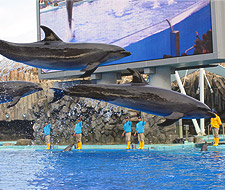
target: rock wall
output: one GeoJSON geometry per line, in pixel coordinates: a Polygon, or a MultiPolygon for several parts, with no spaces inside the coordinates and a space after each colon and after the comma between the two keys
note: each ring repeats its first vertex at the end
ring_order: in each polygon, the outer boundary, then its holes
{"type": "Polygon", "coordinates": [[[136,127],[137,119],[138,115],[143,115],[146,121],[145,130],[145,141],[147,144],[152,143],[172,143],[173,140],[178,137],[176,134],[176,126],[174,125],[167,127],[158,127],[156,124],[162,122],[162,118],[148,114],[143,113],[112,105],[107,103],[89,99],[81,98],[64,97],[64,98],[54,104],[48,105],[48,110],[47,108],[46,101],[40,100],[38,104],[34,106],[34,110],[31,114],[36,118],[36,122],[34,126],[34,135],[36,144],[42,144],[44,143],[41,137],[43,134],[44,122],[46,118],[51,117],[51,129],[52,143],[57,144],[68,144],[73,142],[73,132],[75,123],[80,116],[82,117],[83,127],[83,133],[82,140],[83,144],[118,144],[125,143],[125,137],[122,137],[123,127],[126,115],[130,117],[132,122],[132,143],[138,143],[137,137],[133,137],[136,127]]]}
{"type": "Polygon", "coordinates": [[[23,120],[15,120],[10,122],[4,121],[0,121],[0,141],[9,141],[21,139],[33,139],[33,131],[34,133],[32,126],[33,128],[33,121],[23,120]]]}

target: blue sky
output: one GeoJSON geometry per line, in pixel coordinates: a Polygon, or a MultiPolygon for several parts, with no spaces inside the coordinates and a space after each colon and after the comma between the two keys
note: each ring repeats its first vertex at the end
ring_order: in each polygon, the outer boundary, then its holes
{"type": "Polygon", "coordinates": [[[0,0],[0,39],[13,42],[17,42],[24,43],[37,41],[37,24],[36,5],[38,0],[0,0]]]}

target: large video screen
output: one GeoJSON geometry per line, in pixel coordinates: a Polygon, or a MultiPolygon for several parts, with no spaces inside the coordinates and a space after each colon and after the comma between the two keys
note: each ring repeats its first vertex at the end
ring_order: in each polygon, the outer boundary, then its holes
{"type": "MultiPolygon", "coordinates": [[[[116,61],[104,65],[121,64],[126,63],[160,59],[174,57],[211,53],[213,52],[210,0],[66,0],[62,1],[40,0],[40,24],[47,26],[53,30],[63,41],[74,43],[80,42],[113,44],[119,46],[132,53],[132,55],[116,61]]],[[[44,38],[44,34],[42,31],[41,38],[44,38]]],[[[51,71],[43,70],[46,73],[51,71]]]]}

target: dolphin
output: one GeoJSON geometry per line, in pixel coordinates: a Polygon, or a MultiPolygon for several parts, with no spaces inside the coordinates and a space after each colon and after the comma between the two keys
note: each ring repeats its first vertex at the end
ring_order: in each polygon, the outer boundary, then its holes
{"type": "Polygon", "coordinates": [[[0,40],[0,54],[12,60],[26,64],[34,67],[47,69],[60,70],[80,70],[86,72],[79,77],[83,78],[91,75],[97,68],[101,63],[109,62],[120,59],[127,56],[131,55],[131,53],[118,46],[105,44],[101,43],[66,43],[61,40],[52,30],[45,26],[41,26],[41,27],[45,34],[45,38],[38,42],[21,44],[19,43],[14,43],[0,40]]]}
{"type": "Polygon", "coordinates": [[[71,144],[67,146],[62,152],[69,151],[71,151],[74,145],[75,144],[71,144]]]}
{"type": "Polygon", "coordinates": [[[201,148],[201,151],[208,151],[208,148],[206,140],[205,142],[201,148]]]}
{"type": "Polygon", "coordinates": [[[73,0],[66,0],[67,15],[68,17],[69,28],[71,29],[72,27],[72,19],[73,5],[73,0]]]}
{"type": "Polygon", "coordinates": [[[133,79],[131,83],[123,84],[80,84],[70,87],[62,89],[53,88],[54,92],[54,98],[52,102],[54,102],[66,95],[78,97],[83,97],[95,99],[111,103],[120,106],[164,117],[166,120],[162,123],[157,125],[162,126],[167,126],[172,124],[182,118],[185,119],[190,119],[211,118],[216,116],[211,111],[209,107],[203,103],[191,97],[174,91],[161,88],[153,87],[148,84],[137,70],[127,68],[133,75],[133,79]]]}
{"type": "Polygon", "coordinates": [[[21,97],[24,97],[36,92],[43,90],[41,86],[35,83],[23,81],[3,81],[5,82],[0,82],[0,104],[10,102],[12,102],[6,107],[9,108],[17,104],[21,97]]]}

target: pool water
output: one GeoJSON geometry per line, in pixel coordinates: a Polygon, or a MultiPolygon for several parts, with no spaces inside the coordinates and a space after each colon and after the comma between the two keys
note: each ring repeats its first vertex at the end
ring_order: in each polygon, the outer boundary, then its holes
{"type": "Polygon", "coordinates": [[[0,157],[1,161],[0,168],[0,189],[66,189],[141,189],[194,189],[225,189],[225,151],[211,152],[200,152],[200,149],[193,149],[191,150],[185,150],[170,152],[163,152],[143,150],[86,150],[67,152],[51,151],[43,150],[39,151],[23,150],[14,150],[0,151],[0,157]]]}

